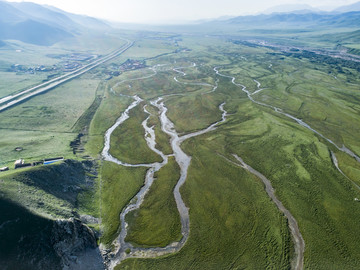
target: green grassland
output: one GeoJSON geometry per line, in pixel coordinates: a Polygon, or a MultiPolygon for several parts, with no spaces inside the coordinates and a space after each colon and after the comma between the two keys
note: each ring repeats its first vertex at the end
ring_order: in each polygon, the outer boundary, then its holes
{"type": "Polygon", "coordinates": [[[145,168],[131,168],[119,166],[116,164],[108,162],[104,162],[101,171],[101,208],[102,230],[102,235],[100,239],[101,243],[110,246],[112,242],[116,237],[119,231],[120,219],[120,214],[122,210],[136,194],[143,184],[146,170],[145,168]]]}
{"type": "MultiPolygon", "coordinates": [[[[1,177],[1,197],[8,199],[21,205],[26,205],[27,209],[38,215],[54,218],[68,218],[73,216],[73,212],[77,207],[81,207],[84,205],[78,200],[78,196],[82,191],[91,192],[98,189],[96,185],[95,176],[85,172],[81,162],[68,160],[59,164],[47,166],[40,166],[30,169],[29,168],[19,169],[15,171],[9,171],[6,175],[1,177]]],[[[98,210],[93,209],[92,215],[99,216],[98,210]]]]}
{"type": "Polygon", "coordinates": [[[221,119],[221,112],[218,107],[222,102],[221,98],[217,97],[213,95],[188,95],[181,97],[173,98],[168,102],[166,103],[171,109],[168,114],[169,119],[174,121],[176,124],[176,128],[177,132],[184,133],[188,133],[189,131],[193,131],[205,128],[211,124],[221,119]]]}
{"type": "Polygon", "coordinates": [[[39,159],[61,156],[73,157],[73,155],[69,145],[76,135],[77,134],[67,133],[51,132],[37,131],[15,130],[1,129],[1,133],[0,144],[2,153],[0,163],[2,165],[13,163],[14,160],[24,158],[26,162],[29,161],[35,161],[39,159]],[[18,152],[14,149],[21,146],[23,150],[18,152]]]}
{"type": "Polygon", "coordinates": [[[173,190],[180,176],[178,165],[172,157],[168,164],[155,175],[155,180],[144,200],[141,209],[131,212],[127,217],[127,221],[130,227],[126,239],[126,241],[138,246],[143,246],[147,247],[151,246],[158,247],[158,246],[162,247],[181,239],[181,226],[176,204],[173,193],[173,190]]]}
{"type": "MultiPolygon", "coordinates": [[[[337,63],[321,63],[317,60],[260,47],[237,44],[222,38],[183,36],[176,43],[171,35],[162,35],[156,38],[147,33],[138,33],[135,45],[112,63],[122,64],[127,58],[144,60],[148,66],[164,64],[152,78],[120,82],[153,74],[149,69],[132,70],[106,81],[104,73],[109,64],[0,114],[0,137],[1,164],[7,164],[20,157],[32,159],[58,155],[75,158],[68,144],[87,126],[85,153],[99,160],[98,179],[94,180],[92,188],[83,187],[80,193],[69,197],[60,193],[60,186],[47,187],[50,174],[59,175],[55,165],[49,169],[43,167],[1,173],[0,184],[1,197],[26,206],[33,212],[53,217],[70,216],[73,210],[101,218],[101,225],[93,224],[101,233],[100,242],[109,248],[119,232],[120,213],[144,184],[145,168],[128,168],[110,162],[100,161],[99,155],[103,147],[104,134],[133,100],[125,95],[140,95],[151,114],[148,125],[154,125],[158,148],[170,155],[169,137],[162,132],[157,110],[148,102],[163,95],[178,94],[164,97],[170,119],[180,134],[202,129],[221,119],[219,104],[226,102],[227,120],[215,130],[184,142],[181,147],[192,157],[187,180],[180,190],[185,203],[190,210],[190,235],[184,247],[177,253],[153,259],[127,259],[115,269],[200,269],[289,269],[294,255],[293,243],[286,220],[268,197],[260,180],[229,161],[235,153],[247,163],[270,179],[279,199],[297,220],[306,245],[305,269],[356,269],[360,267],[358,244],[360,240],[360,227],[357,221],[360,214],[360,204],[353,198],[360,198],[360,192],[347,177],[359,185],[360,164],[303,126],[269,108],[251,102],[240,88],[231,83],[231,79],[217,76],[212,68],[217,67],[222,74],[236,76],[236,82],[245,85],[251,93],[258,89],[254,80],[261,82],[262,91],[253,96],[255,100],[280,108],[304,121],[340,146],[344,144],[360,155],[359,128],[360,96],[358,71],[337,63]],[[335,151],[345,178],[332,163],[330,150],[335,151]],[[217,81],[219,85],[215,92],[209,93],[212,87],[189,84],[201,82],[213,84],[217,81]],[[184,66],[185,77],[171,69],[184,66]],[[14,147],[24,147],[22,152],[15,152],[14,147]],[[174,76],[180,81],[188,84],[176,83],[174,76]],[[188,67],[195,62],[197,67],[188,67]]],[[[180,171],[171,157],[169,164],[157,173],[155,181],[140,208],[127,217],[130,226],[127,241],[139,246],[164,246],[179,239],[179,219],[172,193],[180,171]]],[[[147,148],[141,123],[147,117],[141,105],[130,111],[130,118],[113,133],[111,152],[120,159],[131,163],[152,162],[160,158],[147,148]]],[[[103,48],[106,52],[113,45],[98,45],[103,48]]],[[[80,172],[69,169],[75,176],[80,172]]],[[[119,42],[115,38],[110,44],[119,42]]]]}
{"type": "Polygon", "coordinates": [[[157,110],[152,106],[148,106],[147,109],[151,114],[150,119],[149,117],[148,125],[153,127],[155,133],[156,141],[156,148],[163,152],[166,156],[172,153],[172,149],[170,145],[170,136],[163,132],[162,133],[161,127],[161,123],[158,117],[157,116],[157,110]]]}
{"type": "MultiPolygon", "coordinates": [[[[172,94],[180,94],[188,92],[192,92],[199,91],[205,87],[199,86],[187,85],[179,84],[173,80],[169,80],[169,76],[175,76],[175,72],[170,70],[166,71],[159,71],[156,76],[152,76],[152,77],[134,81],[128,81],[120,84],[113,88],[115,92],[127,95],[132,95],[135,93],[141,93],[140,98],[153,99],[160,96],[172,94]],[[144,84],[148,85],[144,88],[144,84]]],[[[126,80],[129,78],[139,78],[146,77],[154,73],[149,71],[143,75],[139,72],[134,71],[135,74],[126,77],[123,79],[121,75],[117,80],[121,81],[126,80]]],[[[206,87],[207,90],[210,87],[206,87]]]]}
{"type": "Polygon", "coordinates": [[[17,64],[27,67],[35,67],[43,65],[47,66],[58,65],[62,60],[58,58],[53,55],[69,55],[73,53],[85,53],[90,54],[105,55],[126,44],[126,41],[113,36],[105,36],[101,34],[92,33],[94,34],[86,34],[79,36],[57,43],[52,46],[46,47],[28,44],[18,41],[11,40],[6,42],[6,46],[0,47],[0,78],[2,78],[0,85],[0,98],[7,96],[7,95],[19,92],[25,89],[38,84],[47,79],[49,75],[61,75],[62,71],[48,72],[35,72],[35,74],[28,74],[24,72],[10,72],[8,71],[12,65],[17,64]]]}
{"type": "MultiPolygon", "coordinates": [[[[219,86],[215,93],[203,95],[203,89],[177,97],[166,98],[165,103],[169,109],[168,114],[179,132],[201,129],[221,118],[217,106],[223,101],[227,101],[225,108],[231,114],[226,122],[215,131],[185,142],[182,146],[193,159],[187,180],[181,190],[186,204],[190,209],[191,231],[189,239],[184,248],[176,254],[156,259],[129,259],[120,264],[116,269],[165,269],[170,265],[180,269],[221,269],[243,267],[250,269],[287,269],[292,255],[291,239],[285,220],[267,197],[260,180],[225,160],[222,155],[231,159],[231,154],[235,153],[271,180],[278,197],[297,219],[306,244],[305,267],[311,269],[353,269],[359,267],[357,249],[359,226],[356,221],[360,210],[354,198],[360,194],[349,181],[337,171],[331,161],[329,149],[335,148],[308,130],[268,108],[251,103],[241,89],[230,83],[230,79],[219,77],[219,86]]],[[[195,81],[199,78],[215,77],[212,60],[207,59],[211,53],[213,59],[219,59],[220,72],[237,78],[236,82],[244,84],[252,92],[257,90],[254,79],[260,81],[264,90],[255,96],[259,101],[279,107],[300,118],[340,145],[344,144],[358,153],[358,135],[357,99],[348,96],[357,97],[356,83],[359,78],[353,70],[347,68],[345,74],[336,73],[337,66],[316,64],[305,59],[298,59],[277,53],[268,49],[248,47],[224,43],[221,51],[217,45],[205,53],[192,50],[193,62],[205,63],[201,70],[205,75],[199,75],[198,70],[184,80],[195,81]]],[[[133,222],[131,229],[142,237],[128,239],[137,243],[147,244],[152,235],[141,221],[136,226],[136,219],[147,220],[140,215],[135,213],[129,220],[133,222]]],[[[337,153],[341,168],[352,178],[358,178],[358,163],[343,153],[337,153]]],[[[133,94],[144,89],[147,97],[146,81],[138,81],[139,86],[126,90],[133,94]]],[[[172,80],[172,74],[161,73],[161,81],[168,74],[168,81],[172,80]]],[[[173,62],[182,54],[166,58],[173,62]]],[[[147,207],[141,206],[139,213],[149,211],[147,207]]],[[[161,56],[157,61],[164,61],[161,56]]],[[[191,74],[191,68],[186,71],[191,74]]]]}
{"type": "Polygon", "coordinates": [[[215,154],[213,150],[196,140],[184,147],[192,156],[192,163],[187,181],[181,191],[186,205],[190,207],[190,236],[184,248],[175,255],[151,260],[139,259],[135,260],[129,259],[115,269],[168,269],[169,265],[178,269],[234,269],[238,268],[259,269],[288,269],[291,245],[289,233],[284,219],[267,197],[259,180],[215,154]]]}
{"type": "Polygon", "coordinates": [[[103,148],[104,144],[104,135],[107,129],[111,127],[116,121],[120,116],[121,114],[132,101],[132,99],[128,97],[120,97],[113,94],[110,90],[110,86],[104,84],[102,86],[101,103],[99,107],[94,115],[89,128],[89,137],[85,147],[86,151],[91,155],[97,158],[103,148]]]}
{"type": "MultiPolygon", "coordinates": [[[[240,144],[230,139],[229,149],[247,159],[245,161],[271,179],[273,185],[277,192],[278,197],[297,219],[306,244],[305,267],[312,269],[328,269],[332,267],[346,269],[350,269],[358,267],[359,258],[355,255],[357,247],[357,231],[359,227],[355,221],[359,211],[358,204],[353,200],[358,194],[351,184],[340,174],[332,164],[327,147],[312,134],[293,124],[289,125],[267,114],[262,115],[262,121],[250,118],[239,136],[240,144]]],[[[245,108],[238,113],[248,112],[248,108],[245,108]]]]}
{"type": "Polygon", "coordinates": [[[79,79],[71,81],[50,91],[45,94],[34,97],[26,102],[5,111],[0,114],[0,128],[4,136],[1,137],[1,150],[3,154],[0,162],[5,163],[18,158],[42,158],[58,156],[73,156],[69,144],[77,135],[73,128],[77,121],[93,102],[99,82],[98,80],[93,80],[85,75],[79,79]],[[17,147],[22,147],[23,151],[19,152],[14,150],[17,147]]]}
{"type": "Polygon", "coordinates": [[[358,185],[360,185],[360,164],[355,160],[347,155],[341,152],[337,152],[336,155],[336,156],[338,160],[340,169],[344,172],[346,176],[356,183],[358,185]]]}
{"type": "MultiPolygon", "coordinates": [[[[360,152],[359,138],[356,136],[359,132],[360,121],[357,115],[359,111],[359,106],[358,102],[360,94],[358,90],[359,78],[356,71],[349,69],[344,70],[340,73],[337,66],[326,64],[319,65],[312,63],[306,59],[294,59],[277,54],[270,56],[273,65],[271,74],[264,64],[261,68],[262,74],[258,72],[259,68],[254,70],[251,65],[245,62],[242,67],[236,70],[235,76],[239,78],[238,82],[243,83],[244,76],[259,80],[266,89],[255,96],[256,100],[279,107],[297,117],[302,119],[311,126],[335,142],[340,146],[344,144],[354,151],[358,153],[360,152]]],[[[249,62],[259,60],[266,55],[259,53],[254,57],[247,55],[249,62]]]]}
{"type": "MultiPolygon", "coordinates": [[[[6,78],[6,81],[5,79],[0,81],[0,94],[1,98],[5,97],[11,94],[15,94],[19,92],[20,92],[30,86],[35,85],[44,80],[48,77],[44,74],[18,74],[14,72],[10,72],[2,71],[0,73],[0,78],[6,78]]],[[[6,70],[8,67],[8,65],[6,65],[6,70]]]]}
{"type": "Polygon", "coordinates": [[[137,40],[132,48],[124,53],[123,56],[126,57],[134,59],[141,59],[155,57],[162,54],[167,54],[171,53],[177,49],[172,39],[171,38],[169,39],[165,38],[164,40],[159,39],[161,40],[142,38],[144,39],[137,40]]]}
{"type": "Polygon", "coordinates": [[[148,116],[143,110],[141,104],[129,112],[130,119],[126,121],[113,132],[111,136],[110,151],[111,155],[120,160],[127,163],[131,164],[148,163],[161,162],[161,157],[159,156],[149,148],[144,137],[145,133],[143,126],[141,124],[148,116]]]}

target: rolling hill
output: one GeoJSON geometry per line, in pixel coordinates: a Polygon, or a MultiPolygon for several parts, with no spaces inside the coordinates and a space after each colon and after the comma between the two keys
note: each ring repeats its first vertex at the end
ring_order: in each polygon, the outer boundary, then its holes
{"type": "Polygon", "coordinates": [[[233,18],[227,21],[228,24],[233,24],[246,27],[263,26],[271,27],[285,25],[289,27],[293,26],[300,27],[315,27],[313,26],[322,27],[360,27],[360,12],[353,11],[355,12],[350,12],[338,14],[330,14],[308,13],[301,14],[293,13],[275,13],[268,15],[244,16],[233,18]]]}
{"type": "Polygon", "coordinates": [[[78,34],[84,31],[93,30],[105,30],[111,27],[104,22],[94,18],[68,13],[52,7],[44,6],[29,2],[9,3],[11,2],[0,1],[0,40],[12,39],[19,40],[23,42],[39,45],[51,45],[55,43],[78,34]]]}
{"type": "Polygon", "coordinates": [[[355,11],[360,11],[360,2],[358,2],[348,5],[342,6],[334,10],[335,12],[339,12],[341,13],[355,11]]]}

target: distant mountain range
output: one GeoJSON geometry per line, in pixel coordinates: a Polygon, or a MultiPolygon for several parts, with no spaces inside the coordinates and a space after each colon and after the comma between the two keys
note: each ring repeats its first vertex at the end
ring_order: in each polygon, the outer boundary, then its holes
{"type": "Polygon", "coordinates": [[[360,11],[360,2],[357,2],[352,4],[339,7],[335,9],[328,7],[321,7],[315,8],[309,5],[303,4],[293,4],[281,5],[275,6],[265,10],[260,14],[284,13],[333,13],[331,14],[338,13],[343,13],[356,11],[360,11]]]}
{"type": "MultiPolygon", "coordinates": [[[[102,20],[86,16],[72,14],[51,6],[45,6],[28,2],[8,2],[0,0],[0,46],[4,45],[4,40],[13,39],[37,45],[51,45],[64,39],[73,37],[86,31],[105,31],[117,26],[102,20]]],[[[188,29],[194,30],[195,28],[205,32],[234,30],[235,29],[258,29],[279,28],[283,29],[290,28],[311,28],[315,27],[326,28],[330,28],[348,27],[353,28],[360,27],[360,2],[340,7],[330,12],[325,12],[307,5],[283,5],[272,8],[259,15],[234,17],[194,22],[197,25],[194,29],[189,25],[180,27],[179,29],[188,29]]],[[[140,25],[132,29],[140,29],[139,27],[150,30],[156,28],[144,25],[140,25]]],[[[130,28],[135,26],[125,24],[121,24],[122,28],[130,28]]],[[[161,29],[172,31],[175,27],[162,27],[161,29]]]]}
{"type": "Polygon", "coordinates": [[[317,12],[321,12],[321,10],[319,9],[314,8],[309,5],[303,4],[290,4],[288,5],[283,5],[275,6],[266,10],[262,12],[263,14],[282,13],[287,13],[291,12],[302,13],[317,12]]]}
{"type": "Polygon", "coordinates": [[[360,11],[360,2],[356,2],[356,3],[349,5],[343,6],[335,9],[334,11],[337,12],[344,13],[342,12],[347,12],[360,11]]]}
{"type": "Polygon", "coordinates": [[[242,28],[250,27],[250,29],[256,27],[272,27],[270,28],[279,27],[294,27],[298,28],[321,27],[360,27],[360,11],[353,11],[355,12],[339,13],[334,14],[322,13],[273,13],[269,15],[245,16],[236,17],[226,21],[226,23],[234,25],[235,24],[242,28]]]}
{"type": "Polygon", "coordinates": [[[72,14],[53,7],[44,6],[28,2],[10,2],[0,1],[0,40],[13,39],[22,41],[28,43],[39,45],[51,45],[66,38],[69,38],[82,32],[90,29],[95,30],[103,30],[108,29],[111,27],[103,21],[90,17],[72,14]]]}

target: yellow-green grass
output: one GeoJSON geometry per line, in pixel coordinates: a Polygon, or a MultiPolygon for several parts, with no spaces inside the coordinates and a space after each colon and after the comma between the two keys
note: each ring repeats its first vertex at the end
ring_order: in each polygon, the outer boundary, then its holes
{"type": "Polygon", "coordinates": [[[186,151],[192,155],[192,161],[187,181],[181,189],[185,203],[190,209],[190,236],[185,246],[176,254],[155,259],[128,259],[121,264],[115,269],[166,269],[170,266],[177,269],[234,269],[238,268],[255,269],[288,269],[290,264],[289,260],[291,245],[289,232],[284,218],[268,198],[260,181],[239,167],[235,166],[216,154],[213,149],[205,145],[202,139],[197,138],[183,144],[186,151]]]}
{"type": "MultiPolygon", "coordinates": [[[[180,252],[164,258],[128,260],[121,264],[117,269],[165,269],[169,264],[179,269],[227,269],[226,255],[222,258],[223,265],[216,265],[216,254],[211,260],[203,254],[211,253],[211,241],[214,237],[212,226],[225,236],[230,232],[210,221],[206,224],[207,231],[202,234],[204,241],[200,241],[196,236],[203,226],[195,226],[200,219],[204,219],[207,209],[215,203],[209,198],[206,207],[201,207],[200,202],[205,198],[227,192],[224,188],[206,193],[210,182],[228,183],[222,179],[230,172],[224,159],[217,160],[216,152],[231,158],[231,153],[236,153],[252,166],[270,179],[276,191],[277,196],[296,218],[306,243],[305,266],[310,269],[354,269],[359,267],[359,257],[356,250],[359,239],[359,226],[356,222],[360,210],[354,198],[359,197],[359,193],[349,181],[338,172],[332,163],[329,152],[333,146],[293,121],[265,107],[254,104],[246,98],[239,87],[232,86],[229,79],[220,78],[218,91],[213,94],[217,100],[223,98],[227,102],[226,109],[232,113],[226,123],[221,125],[216,131],[191,140],[182,144],[187,153],[193,156],[189,178],[181,190],[186,204],[190,207],[191,223],[191,233],[188,242],[180,252]],[[196,178],[198,186],[194,188],[193,175],[200,175],[196,178]],[[208,149],[208,153],[204,151],[197,155],[196,149],[208,149]],[[207,164],[215,158],[217,162],[207,164]],[[217,167],[219,172],[214,171],[217,167]]],[[[350,70],[337,81],[327,73],[334,70],[330,67],[317,65],[306,60],[299,60],[279,55],[266,54],[269,49],[238,47],[238,57],[230,56],[232,64],[223,68],[225,74],[231,74],[238,78],[237,82],[246,84],[250,91],[256,90],[255,78],[267,89],[259,94],[259,100],[285,109],[292,113],[299,111],[307,112],[300,116],[325,135],[341,143],[338,139],[340,135],[350,148],[357,150],[357,117],[358,103],[355,97],[352,103],[347,96],[357,96],[356,86],[343,81],[348,79],[353,84],[357,80],[354,72],[350,70]],[[250,64],[240,58],[240,54],[245,56],[250,64]],[[345,120],[345,129],[338,129],[345,120]],[[267,68],[271,62],[272,68],[267,68]]],[[[252,265],[251,254],[256,254],[249,248],[245,253],[238,249],[238,255],[232,254],[232,263],[242,257],[241,267],[252,269],[264,269],[271,259],[258,257],[258,265],[252,265]]],[[[169,108],[168,112],[177,129],[185,117],[179,113],[181,106],[177,106],[181,99],[177,97],[165,102],[169,108]]],[[[355,161],[348,163],[338,152],[340,167],[350,175],[358,175],[355,161]]],[[[288,228],[285,221],[282,226],[268,224],[271,230],[283,229],[289,238],[288,228]]],[[[215,205],[210,216],[219,220],[221,216],[220,206],[215,205]]],[[[236,203],[256,207],[260,204],[254,201],[250,203],[237,196],[236,203]]],[[[264,226],[264,218],[248,217],[249,221],[264,226]]],[[[226,204],[235,198],[227,193],[227,199],[217,200],[219,205],[226,204]]],[[[189,110],[192,100],[189,95],[183,98],[185,108],[189,110]]],[[[211,103],[202,103],[202,106],[192,106],[202,111],[209,110],[211,103]]],[[[281,255],[292,256],[288,245],[288,252],[283,252],[274,261],[281,262],[281,255]]],[[[219,244],[217,250],[219,254],[229,249],[219,244]]],[[[265,199],[274,209],[274,213],[278,211],[269,199],[265,199]]],[[[238,212],[227,215],[236,220],[238,212]]],[[[268,198],[260,183],[262,196],[268,198]]],[[[198,117],[205,122],[208,114],[198,117]]],[[[257,247],[265,247],[268,245],[257,242],[257,247]]],[[[238,226],[242,231],[246,231],[247,226],[238,226]]],[[[252,176],[248,176],[255,182],[259,180],[252,176]]],[[[252,239],[256,242],[257,237],[251,234],[252,239]]],[[[234,50],[234,46],[230,46],[229,51],[234,50]]],[[[278,265],[272,268],[280,269],[278,265]]]]}
{"type": "MultiPolygon", "coordinates": [[[[238,79],[238,82],[246,82],[246,77],[259,80],[266,89],[255,96],[256,100],[282,108],[286,111],[302,119],[323,134],[334,141],[340,146],[344,144],[357,153],[360,151],[359,140],[355,135],[359,133],[359,127],[360,125],[358,115],[360,108],[358,103],[359,97],[357,86],[359,82],[356,71],[344,68],[345,73],[339,73],[338,68],[327,64],[319,64],[313,63],[306,59],[296,59],[279,54],[275,55],[266,55],[260,53],[255,56],[247,56],[250,61],[258,61],[267,62],[264,60],[270,58],[273,65],[272,70],[277,72],[272,74],[264,71],[261,75],[258,70],[245,62],[245,66],[249,67],[247,72],[242,64],[241,69],[233,69],[233,65],[228,67],[238,79]]],[[[248,86],[252,84],[244,83],[248,86]]]]}
{"type": "Polygon", "coordinates": [[[120,214],[122,210],[136,194],[143,184],[146,171],[146,168],[132,168],[120,166],[114,163],[104,161],[102,165],[101,172],[100,188],[101,196],[101,206],[100,208],[102,224],[102,234],[100,238],[100,242],[110,247],[112,242],[116,237],[121,229],[119,228],[120,222],[120,214]]]}
{"type": "Polygon", "coordinates": [[[139,209],[130,213],[127,217],[129,228],[127,236],[125,240],[132,243],[137,246],[141,246],[150,247],[148,246],[162,247],[181,239],[181,224],[173,192],[175,186],[180,176],[179,168],[174,158],[170,158],[168,164],[155,174],[155,180],[139,209]]]}
{"type": "Polygon", "coordinates": [[[73,80],[50,91],[42,95],[37,96],[27,101],[0,113],[0,127],[3,135],[1,139],[0,150],[3,154],[0,162],[5,162],[19,158],[39,158],[59,156],[72,156],[70,143],[77,135],[72,129],[78,119],[88,108],[94,100],[95,94],[99,81],[81,77],[80,79],[73,80]],[[20,152],[13,150],[17,147],[22,147],[24,150],[20,152]]]}
{"type": "Polygon", "coordinates": [[[144,112],[143,108],[144,104],[140,104],[129,112],[129,117],[125,122],[115,129],[111,136],[110,145],[110,152],[112,156],[124,162],[131,164],[149,163],[160,162],[162,161],[161,157],[149,148],[145,139],[145,131],[142,123],[149,115],[144,112]]]}
{"type": "Polygon", "coordinates": [[[37,161],[37,160],[45,158],[52,158],[60,156],[64,156],[68,158],[72,158],[74,157],[71,149],[69,145],[76,135],[77,134],[71,133],[48,132],[40,131],[12,130],[4,129],[0,129],[1,134],[0,141],[0,152],[1,150],[0,164],[3,165],[21,158],[25,159],[25,162],[37,161]],[[14,150],[18,147],[22,147],[24,149],[20,151],[14,150]]]}
{"type": "Polygon", "coordinates": [[[360,163],[358,162],[353,158],[344,153],[339,151],[340,152],[336,152],[336,156],[338,160],[339,166],[343,173],[358,185],[360,186],[360,163]]]}
{"type": "Polygon", "coordinates": [[[177,132],[182,133],[186,133],[197,130],[205,128],[215,122],[221,120],[221,112],[218,107],[224,100],[217,95],[197,95],[188,95],[181,97],[174,97],[170,99],[165,104],[169,109],[167,115],[174,123],[176,128],[177,132]]]}
{"type": "Polygon", "coordinates": [[[47,75],[41,73],[39,74],[18,74],[14,72],[0,72],[0,99],[16,93],[27,88],[30,88],[31,86],[39,84],[41,81],[47,78],[47,75]]]}
{"type": "Polygon", "coordinates": [[[123,54],[125,58],[126,57],[134,59],[142,59],[146,58],[155,57],[161,54],[165,54],[170,53],[176,50],[176,48],[172,42],[172,41],[163,40],[149,39],[136,40],[133,46],[123,54]]]}
{"type": "Polygon", "coordinates": [[[167,155],[172,153],[172,149],[170,145],[170,136],[165,133],[161,130],[161,123],[158,117],[158,111],[152,106],[148,106],[147,109],[151,114],[151,115],[148,121],[148,125],[153,127],[155,133],[156,141],[156,148],[163,152],[163,153],[167,155]]]}
{"type": "Polygon", "coordinates": [[[29,100],[5,111],[0,114],[0,128],[30,130],[39,130],[65,132],[69,132],[78,119],[86,109],[90,106],[94,99],[96,90],[99,83],[99,80],[92,80],[87,77],[81,77],[83,78],[73,80],[50,91],[42,95],[36,96],[29,100]]]}
{"type": "Polygon", "coordinates": [[[67,161],[49,165],[40,165],[33,168],[27,168],[11,170],[5,174],[1,174],[1,189],[0,196],[6,199],[23,206],[33,213],[51,218],[68,218],[73,216],[73,211],[77,208],[83,208],[82,213],[98,216],[99,214],[95,208],[91,209],[86,209],[84,200],[79,200],[79,196],[86,193],[93,193],[97,188],[95,182],[94,177],[89,178],[90,175],[86,175],[81,163],[77,161],[67,161]]]}
{"type": "Polygon", "coordinates": [[[332,164],[327,146],[309,131],[285,119],[281,120],[277,117],[272,116],[267,113],[260,113],[255,111],[249,111],[249,105],[239,107],[239,112],[234,118],[248,113],[248,119],[242,124],[240,118],[236,121],[229,120],[233,125],[240,124],[236,129],[240,132],[231,136],[227,129],[227,151],[235,152],[242,157],[246,162],[269,178],[272,182],[278,197],[294,216],[297,220],[306,243],[305,258],[305,266],[311,269],[328,269],[332,267],[346,269],[352,269],[358,267],[359,258],[356,254],[359,227],[355,220],[360,210],[354,199],[359,193],[348,180],[343,177],[332,164]],[[260,116],[263,121],[256,121],[260,116]]]}
{"type": "MultiPolygon", "coordinates": [[[[157,74],[149,78],[136,80],[123,83],[113,89],[118,93],[129,95],[134,95],[136,94],[145,99],[153,99],[157,97],[166,95],[175,94],[180,94],[199,91],[207,91],[212,88],[196,85],[186,85],[178,83],[173,79],[174,75],[173,71],[159,71],[157,74]]],[[[139,75],[142,76],[140,72],[136,72],[135,75],[131,75],[131,78],[140,78],[139,75]]],[[[150,73],[145,73],[145,78],[150,73]]]]}
{"type": "Polygon", "coordinates": [[[99,155],[102,150],[104,146],[104,137],[106,130],[110,128],[116,121],[130,104],[133,100],[127,97],[123,97],[116,96],[109,91],[109,86],[105,85],[104,95],[102,101],[93,118],[90,125],[89,132],[89,137],[85,147],[87,153],[95,157],[99,155]]]}

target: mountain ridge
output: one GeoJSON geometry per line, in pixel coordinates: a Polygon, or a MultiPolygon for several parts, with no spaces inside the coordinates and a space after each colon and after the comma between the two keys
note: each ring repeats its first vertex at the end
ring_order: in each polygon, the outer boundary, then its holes
{"type": "Polygon", "coordinates": [[[12,2],[0,1],[0,40],[13,39],[32,44],[44,46],[52,45],[67,38],[73,37],[85,31],[92,30],[101,31],[110,29],[112,27],[99,19],[86,16],[78,15],[69,13],[56,8],[37,4],[30,2],[12,2]]]}

